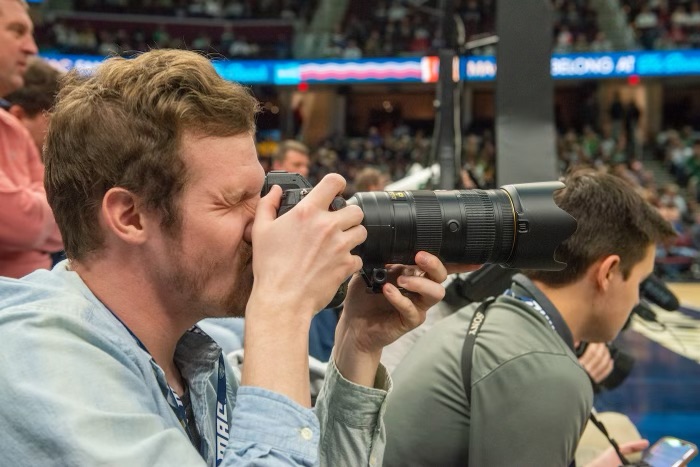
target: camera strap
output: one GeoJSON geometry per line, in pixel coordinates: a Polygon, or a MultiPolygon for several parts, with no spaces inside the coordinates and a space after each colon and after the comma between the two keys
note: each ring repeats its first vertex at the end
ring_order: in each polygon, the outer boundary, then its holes
{"type": "Polygon", "coordinates": [[[607,439],[614,449],[616,453],[624,465],[633,465],[621,452],[618,444],[609,434],[602,422],[599,421],[595,416],[593,412],[591,412],[589,419],[601,432],[607,439]]]}
{"type": "Polygon", "coordinates": [[[493,296],[480,304],[475,310],[466,335],[462,351],[461,365],[462,367],[462,374],[466,396],[471,407],[471,374],[473,354],[476,338],[485,319],[487,308],[496,300],[493,296]]]}

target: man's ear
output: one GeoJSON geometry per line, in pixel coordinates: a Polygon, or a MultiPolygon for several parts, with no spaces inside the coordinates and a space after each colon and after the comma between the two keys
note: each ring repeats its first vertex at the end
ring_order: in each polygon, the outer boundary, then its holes
{"type": "Polygon", "coordinates": [[[614,274],[619,271],[620,263],[621,261],[619,255],[609,255],[598,261],[595,272],[596,286],[603,291],[607,291],[610,287],[614,274]]]}
{"type": "Polygon", "coordinates": [[[136,195],[126,189],[118,187],[113,187],[106,192],[102,200],[101,213],[106,227],[111,233],[127,243],[134,244],[141,244],[146,240],[147,232],[145,228],[144,215],[143,209],[136,195]]]}
{"type": "Polygon", "coordinates": [[[16,118],[21,121],[25,119],[27,115],[25,111],[21,106],[14,104],[9,107],[8,112],[11,114],[16,118]]]}

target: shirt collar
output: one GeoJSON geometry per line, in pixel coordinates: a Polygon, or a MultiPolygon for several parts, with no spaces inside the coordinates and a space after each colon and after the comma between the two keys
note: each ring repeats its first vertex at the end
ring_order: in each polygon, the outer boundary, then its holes
{"type": "Polygon", "coordinates": [[[571,332],[568,326],[555,306],[539,288],[528,278],[524,275],[519,273],[513,276],[511,289],[519,295],[525,295],[535,300],[542,308],[552,321],[558,334],[571,350],[575,352],[573,337],[571,332]]]}
{"type": "Polygon", "coordinates": [[[194,326],[184,334],[178,342],[175,351],[174,359],[184,378],[191,381],[199,375],[205,375],[207,378],[217,367],[218,359],[222,352],[221,347],[209,336],[197,326],[194,326]]]}

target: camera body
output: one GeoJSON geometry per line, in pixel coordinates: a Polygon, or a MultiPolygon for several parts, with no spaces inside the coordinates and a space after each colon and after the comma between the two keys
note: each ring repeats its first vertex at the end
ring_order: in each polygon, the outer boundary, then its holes
{"type": "Polygon", "coordinates": [[[271,171],[266,175],[261,194],[263,197],[268,193],[272,186],[277,185],[282,188],[283,193],[280,207],[278,211],[278,216],[287,212],[295,205],[303,199],[313,187],[309,181],[299,174],[295,173],[291,173],[284,171],[271,171]]]}
{"type": "MultiPolygon", "coordinates": [[[[264,185],[262,191],[262,196],[266,195],[272,186],[278,185],[282,188],[283,193],[280,207],[278,211],[278,216],[287,212],[304,198],[310,191],[313,187],[308,180],[299,174],[282,171],[273,170],[266,175],[264,185]]],[[[345,207],[346,203],[342,197],[335,197],[328,209],[336,211],[345,207]]]]}

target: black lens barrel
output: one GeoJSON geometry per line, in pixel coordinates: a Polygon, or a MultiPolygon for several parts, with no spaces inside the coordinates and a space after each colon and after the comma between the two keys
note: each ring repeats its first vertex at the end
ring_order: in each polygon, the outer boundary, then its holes
{"type": "Polygon", "coordinates": [[[556,206],[552,199],[552,192],[564,186],[560,182],[508,185],[496,190],[407,191],[391,192],[359,192],[347,202],[360,206],[364,213],[363,224],[368,232],[368,239],[353,251],[363,258],[364,265],[382,265],[391,263],[412,264],[417,251],[428,251],[448,263],[477,264],[493,263],[523,268],[536,264],[539,269],[563,269],[562,263],[554,262],[553,255],[560,242],[575,230],[575,220],[556,206]],[[529,239],[526,244],[538,243],[535,255],[521,252],[526,261],[518,261],[518,241],[520,236],[526,236],[533,231],[530,219],[545,218],[545,225],[537,225],[536,232],[549,232],[541,238],[529,239]],[[535,194],[537,209],[545,209],[547,213],[532,213],[525,209],[529,192],[535,194]],[[562,228],[560,234],[552,234],[552,229],[562,228]],[[519,224],[519,214],[524,215],[525,220],[519,224]],[[548,240],[562,238],[555,243],[548,240]],[[542,197],[548,198],[549,202],[543,202],[542,197]]]}

